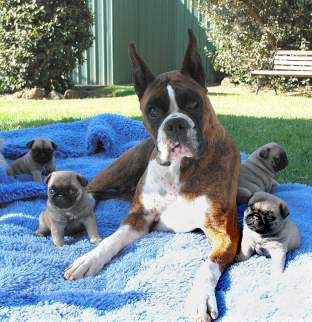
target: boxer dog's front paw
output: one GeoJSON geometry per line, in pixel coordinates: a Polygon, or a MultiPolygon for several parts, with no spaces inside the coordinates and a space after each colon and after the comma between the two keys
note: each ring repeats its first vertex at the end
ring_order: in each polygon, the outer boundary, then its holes
{"type": "Polygon", "coordinates": [[[184,309],[186,314],[196,322],[210,322],[213,320],[217,319],[218,315],[218,310],[214,290],[211,292],[204,292],[197,289],[193,288],[187,298],[184,309]]]}
{"type": "Polygon", "coordinates": [[[64,274],[64,278],[68,280],[75,280],[90,276],[92,276],[99,272],[103,267],[104,265],[98,253],[94,251],[90,251],[77,259],[74,263],[65,270],[64,274]]]}

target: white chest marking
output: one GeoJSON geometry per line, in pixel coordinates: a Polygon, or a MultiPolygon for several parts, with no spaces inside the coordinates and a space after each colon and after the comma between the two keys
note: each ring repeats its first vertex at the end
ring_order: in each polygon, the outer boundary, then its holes
{"type": "Polygon", "coordinates": [[[142,193],[142,200],[145,210],[152,213],[158,212],[160,216],[159,221],[155,228],[157,230],[161,230],[179,232],[186,232],[191,231],[197,228],[203,228],[205,220],[205,216],[209,208],[209,202],[205,196],[201,196],[189,201],[180,194],[180,188],[181,188],[179,179],[180,169],[180,162],[174,162],[168,167],[159,165],[155,160],[151,160],[148,166],[147,173],[142,193]]]}

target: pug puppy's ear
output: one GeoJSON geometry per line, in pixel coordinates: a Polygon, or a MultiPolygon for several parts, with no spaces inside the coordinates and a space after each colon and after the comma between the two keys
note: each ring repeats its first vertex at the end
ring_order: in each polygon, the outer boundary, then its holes
{"type": "Polygon", "coordinates": [[[247,203],[248,207],[252,207],[253,206],[253,202],[252,199],[251,201],[252,197],[250,197],[247,203]]]}
{"type": "Polygon", "coordinates": [[[50,173],[46,178],[45,176],[44,183],[48,185],[49,180],[50,180],[53,173],[54,172],[50,173]]]}
{"type": "Polygon", "coordinates": [[[35,141],[36,140],[32,140],[30,141],[26,144],[26,145],[28,149],[31,149],[35,141]]]}
{"type": "Polygon", "coordinates": [[[77,175],[77,179],[82,186],[85,187],[88,185],[88,181],[82,176],[81,175],[77,175]]]}
{"type": "Polygon", "coordinates": [[[58,148],[57,144],[52,141],[51,140],[51,144],[52,146],[54,151],[55,149],[55,152],[58,148]]]}
{"type": "Polygon", "coordinates": [[[289,215],[289,211],[288,207],[286,203],[280,203],[280,212],[283,218],[285,218],[289,215]]]}
{"type": "Polygon", "coordinates": [[[259,156],[264,159],[268,159],[270,151],[270,148],[265,148],[261,150],[260,149],[259,156]]]}

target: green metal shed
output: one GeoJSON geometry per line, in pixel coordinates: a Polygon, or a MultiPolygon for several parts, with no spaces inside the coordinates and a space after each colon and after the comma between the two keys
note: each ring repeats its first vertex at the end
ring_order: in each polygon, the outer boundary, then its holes
{"type": "Polygon", "coordinates": [[[209,83],[215,82],[215,75],[209,57],[205,54],[205,50],[211,48],[211,44],[209,43],[203,26],[207,24],[206,17],[199,13],[198,8],[203,0],[89,0],[91,10],[94,14],[94,22],[93,31],[95,38],[92,47],[85,52],[85,63],[77,67],[73,72],[73,80],[76,85],[97,85],[126,84],[132,82],[131,70],[127,52],[129,42],[134,41],[140,53],[155,74],[180,68],[187,41],[187,28],[191,27],[198,37],[198,43],[201,55],[207,75],[207,79],[209,83]]]}

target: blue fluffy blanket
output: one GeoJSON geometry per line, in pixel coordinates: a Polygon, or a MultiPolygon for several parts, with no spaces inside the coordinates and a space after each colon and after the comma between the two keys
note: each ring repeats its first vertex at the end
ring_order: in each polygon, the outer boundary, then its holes
{"type": "MultiPolygon", "coordinates": [[[[182,309],[186,296],[190,289],[194,275],[200,264],[206,257],[210,248],[204,235],[200,232],[174,234],[154,231],[125,249],[95,277],[70,282],[63,279],[63,271],[73,260],[93,248],[85,234],[78,238],[67,237],[65,247],[53,248],[50,238],[41,238],[33,235],[38,223],[38,217],[46,203],[46,186],[31,182],[30,176],[21,176],[16,179],[7,177],[4,171],[0,170],[0,320],[35,321],[83,321],[187,321],[182,309]]],[[[288,256],[286,270],[281,280],[272,280],[270,273],[270,258],[255,256],[246,262],[233,264],[220,279],[216,291],[221,321],[312,321],[312,187],[298,184],[284,184],[273,192],[288,202],[292,219],[298,226],[302,236],[302,246],[288,256]]],[[[57,169],[77,171],[89,179],[129,147],[147,136],[141,122],[111,115],[103,115],[91,119],[70,123],[61,123],[37,128],[0,133],[5,140],[4,154],[7,159],[13,159],[25,153],[25,143],[35,137],[49,137],[58,144],[57,169]]],[[[110,200],[99,204],[96,211],[100,234],[104,238],[114,232],[129,208],[128,202],[110,200]]],[[[244,209],[240,208],[240,218],[244,209]]]]}

